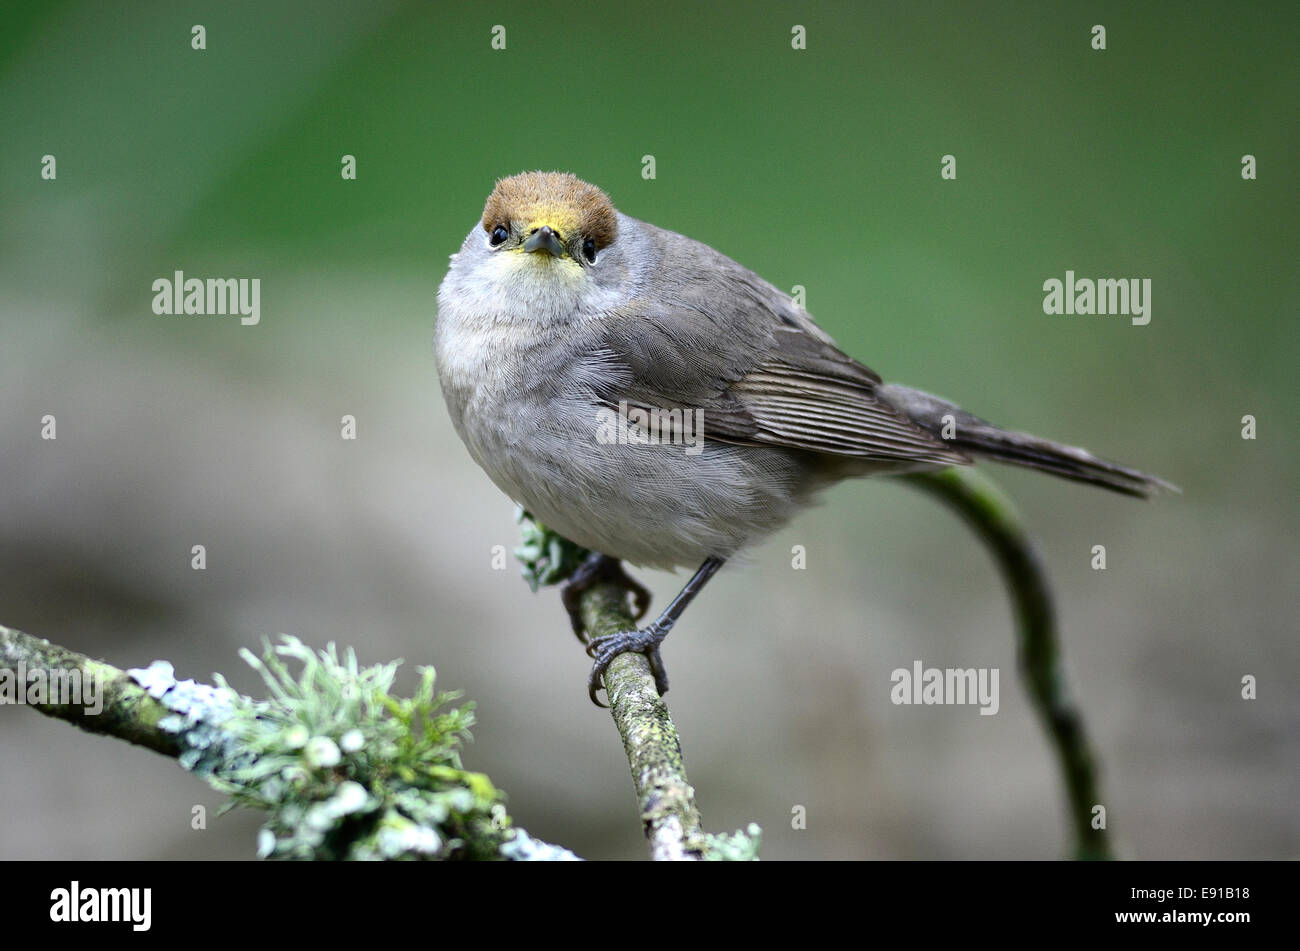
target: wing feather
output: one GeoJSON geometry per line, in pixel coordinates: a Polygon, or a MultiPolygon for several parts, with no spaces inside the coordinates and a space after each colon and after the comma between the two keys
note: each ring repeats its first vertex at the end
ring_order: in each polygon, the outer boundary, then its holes
{"type": "Polygon", "coordinates": [[[968,456],[918,425],[880,395],[881,377],[840,350],[789,296],[706,245],[642,224],[663,260],[654,273],[674,277],[651,282],[636,299],[596,322],[596,346],[612,363],[596,396],[614,408],[621,402],[640,409],[703,409],[705,438],[746,445],[767,445],[867,460],[911,461],[950,465],[969,463],[968,456]]]}

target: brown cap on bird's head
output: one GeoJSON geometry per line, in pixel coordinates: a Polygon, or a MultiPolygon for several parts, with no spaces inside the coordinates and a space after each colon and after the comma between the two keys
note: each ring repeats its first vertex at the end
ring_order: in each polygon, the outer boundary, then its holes
{"type": "Polygon", "coordinates": [[[600,189],[581,180],[569,173],[549,172],[527,172],[499,180],[485,205],[482,226],[489,233],[500,224],[509,227],[511,221],[525,233],[549,225],[564,241],[577,234],[593,241],[598,251],[614,241],[617,234],[617,216],[609,197],[600,189]]]}

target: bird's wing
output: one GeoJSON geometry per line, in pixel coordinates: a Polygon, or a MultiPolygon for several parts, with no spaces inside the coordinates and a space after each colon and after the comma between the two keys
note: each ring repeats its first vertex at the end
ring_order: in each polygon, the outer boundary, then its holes
{"type": "Polygon", "coordinates": [[[600,320],[597,345],[611,370],[596,396],[607,405],[649,410],[702,409],[704,438],[747,445],[769,445],[871,460],[902,460],[952,465],[970,462],[969,458],[918,426],[879,395],[880,376],[842,352],[785,294],[706,246],[690,243],[713,258],[678,271],[687,275],[670,289],[656,288],[600,320]]]}

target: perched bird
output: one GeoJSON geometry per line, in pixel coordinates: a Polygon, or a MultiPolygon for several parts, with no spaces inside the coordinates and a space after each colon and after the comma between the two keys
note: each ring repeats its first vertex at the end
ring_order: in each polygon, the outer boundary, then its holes
{"type": "Polygon", "coordinates": [[[668,686],[659,646],[688,603],[731,555],[778,528],[808,504],[816,491],[845,477],[909,472],[970,464],[977,456],[1020,465],[1143,498],[1166,482],[1078,449],[998,427],[928,393],[889,383],[842,351],[786,293],[705,244],[619,213],[603,191],[567,173],[530,172],[499,180],[439,288],[435,351],[443,394],[457,431],[475,460],[499,488],[549,528],[595,553],[565,588],[565,601],[577,632],[576,595],[600,577],[619,576],[636,590],[639,619],[649,595],[622,573],[621,561],[654,568],[695,567],[696,573],[656,621],[641,629],[593,639],[589,694],[594,703],[608,664],[624,650],[646,654],[661,694],[668,686]]]}

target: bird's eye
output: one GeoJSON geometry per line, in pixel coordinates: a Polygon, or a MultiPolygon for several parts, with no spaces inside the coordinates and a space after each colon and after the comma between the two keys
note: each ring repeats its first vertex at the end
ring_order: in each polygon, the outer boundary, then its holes
{"type": "Polygon", "coordinates": [[[594,264],[596,259],[596,248],[594,239],[588,237],[584,242],[582,248],[582,252],[588,263],[594,264]]]}
{"type": "Polygon", "coordinates": [[[507,240],[509,233],[508,229],[502,225],[498,225],[492,231],[490,237],[490,244],[494,247],[498,246],[507,240]]]}

